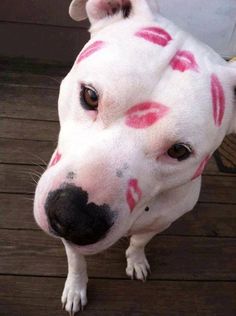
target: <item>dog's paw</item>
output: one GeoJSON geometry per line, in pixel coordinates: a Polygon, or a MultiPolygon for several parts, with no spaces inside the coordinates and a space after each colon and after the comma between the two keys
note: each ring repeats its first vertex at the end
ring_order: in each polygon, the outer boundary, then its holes
{"type": "Polygon", "coordinates": [[[146,258],[145,253],[143,248],[140,249],[134,248],[132,246],[127,249],[126,253],[127,261],[126,274],[133,279],[135,278],[139,280],[146,281],[147,277],[150,272],[150,266],[146,258]]]}
{"type": "Polygon", "coordinates": [[[62,302],[62,308],[68,312],[71,316],[75,314],[77,312],[81,310],[83,310],[84,307],[87,303],[87,284],[88,280],[86,276],[82,277],[81,276],[81,275],[68,274],[67,280],[66,280],[61,300],[62,302]]]}

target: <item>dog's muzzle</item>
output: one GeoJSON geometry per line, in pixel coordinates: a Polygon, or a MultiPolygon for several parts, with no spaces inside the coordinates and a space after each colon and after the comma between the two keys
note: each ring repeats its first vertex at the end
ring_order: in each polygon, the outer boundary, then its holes
{"type": "Polygon", "coordinates": [[[112,213],[109,205],[105,204],[99,206],[94,203],[88,203],[88,193],[81,188],[70,184],[66,184],[58,189],[49,193],[46,200],[45,208],[51,230],[52,233],[69,241],[80,246],[93,244],[105,237],[114,222],[114,213],[112,213]]]}

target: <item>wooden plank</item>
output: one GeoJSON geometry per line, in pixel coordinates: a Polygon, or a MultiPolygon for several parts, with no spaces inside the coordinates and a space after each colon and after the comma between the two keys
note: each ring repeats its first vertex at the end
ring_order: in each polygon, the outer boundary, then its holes
{"type": "MultiPolygon", "coordinates": [[[[235,316],[236,312],[236,302],[235,298],[236,288],[236,284],[229,282],[193,282],[157,281],[142,283],[126,280],[90,280],[88,290],[88,304],[83,312],[83,316],[158,316],[223,316],[235,316]]],[[[60,297],[64,285],[65,279],[55,278],[18,277],[10,276],[0,276],[1,291],[0,294],[0,306],[1,316],[17,316],[21,315],[28,316],[43,316],[47,315],[54,316],[67,315],[61,309],[60,297]]]]}
{"type": "MultiPolygon", "coordinates": [[[[168,229],[163,232],[164,235],[195,236],[208,236],[231,237],[236,237],[236,205],[230,204],[198,203],[193,211],[189,212],[180,218],[168,229]]],[[[8,194],[0,193],[1,206],[0,219],[0,228],[11,229],[38,229],[33,217],[33,195],[13,194],[8,194]]]]}
{"type": "Polygon", "coordinates": [[[38,230],[38,227],[35,222],[33,215],[33,195],[11,194],[4,194],[0,193],[1,208],[0,215],[0,228],[15,229],[34,229],[38,230]]]}
{"type": "MultiPolygon", "coordinates": [[[[61,72],[61,76],[48,73],[44,71],[44,74],[33,74],[26,71],[25,72],[7,71],[4,70],[2,65],[0,62],[0,88],[1,94],[10,104],[10,100],[7,100],[8,95],[13,96],[15,91],[16,96],[20,96],[20,93],[28,95],[29,91],[26,89],[30,87],[49,89],[58,91],[61,81],[65,76],[69,70],[69,68],[61,72]]],[[[55,95],[57,92],[52,91],[51,94],[55,95]]],[[[37,93],[37,91],[31,89],[31,95],[33,91],[37,93]]],[[[45,93],[50,93],[49,91],[45,93]]],[[[1,102],[2,104],[2,97],[1,102]]]]}
{"type": "Polygon", "coordinates": [[[0,82],[6,79],[9,83],[11,79],[17,79],[10,83],[15,84],[24,84],[24,79],[30,86],[30,80],[27,78],[32,75],[34,79],[38,82],[35,75],[46,76],[53,77],[61,79],[66,75],[72,66],[71,62],[67,63],[63,62],[43,62],[39,59],[35,60],[29,58],[19,57],[14,57],[0,56],[0,82]],[[22,74],[21,81],[19,78],[22,74]]]}
{"type": "Polygon", "coordinates": [[[51,1],[43,0],[21,0],[21,4],[18,3],[17,0],[11,0],[10,2],[7,0],[1,0],[0,5],[0,20],[5,21],[29,23],[53,25],[58,26],[77,27],[81,27],[88,28],[88,21],[77,22],[71,19],[68,12],[70,2],[66,0],[60,0],[60,3],[56,0],[49,0],[51,1]],[[11,9],[14,8],[14,10],[11,9]]]}
{"type": "Polygon", "coordinates": [[[0,192],[15,193],[34,193],[35,187],[40,174],[43,172],[42,167],[13,165],[8,165],[0,164],[0,192]]]}
{"type": "MultiPolygon", "coordinates": [[[[0,164],[0,192],[7,193],[33,193],[35,186],[33,183],[31,175],[34,173],[43,173],[40,167],[31,166],[11,165],[0,164]]],[[[203,178],[203,183],[199,201],[204,202],[233,204],[236,204],[236,196],[235,192],[236,182],[236,177],[226,176],[212,176],[205,175],[203,178]]]]}
{"type": "Polygon", "coordinates": [[[89,34],[85,28],[63,28],[63,32],[60,27],[52,26],[29,24],[10,23],[6,22],[0,22],[0,37],[4,45],[0,45],[0,56],[17,57],[23,57],[55,62],[56,61],[65,63],[74,61],[79,52],[88,40],[89,38],[89,34]]]}
{"type": "Polygon", "coordinates": [[[201,191],[199,200],[202,202],[223,203],[232,203],[236,204],[236,177],[232,176],[212,176],[204,175],[203,178],[201,191]]]}
{"type": "Polygon", "coordinates": [[[0,92],[1,96],[0,105],[0,118],[12,118],[40,120],[58,121],[58,113],[57,106],[59,89],[54,90],[42,88],[32,88],[28,86],[23,87],[13,86],[15,87],[3,86],[0,85],[0,92]]]}
{"type": "Polygon", "coordinates": [[[35,140],[44,141],[56,141],[59,131],[59,122],[50,122],[18,119],[2,118],[0,126],[0,134],[2,138],[11,139],[35,140]]]}
{"type": "Polygon", "coordinates": [[[46,166],[49,161],[52,154],[57,145],[57,142],[40,141],[20,140],[10,139],[0,138],[0,163],[15,164],[41,165],[46,166]]]}
{"type": "MultiPolygon", "coordinates": [[[[147,247],[147,255],[152,271],[150,279],[155,280],[163,280],[167,279],[176,280],[236,280],[236,238],[217,238],[199,237],[165,236],[160,235],[155,237],[147,247]]],[[[1,239],[0,256],[1,254],[0,269],[0,274],[40,275],[49,276],[64,276],[67,271],[67,265],[64,248],[60,240],[51,237],[40,231],[10,230],[0,230],[1,239]]],[[[125,278],[125,251],[128,245],[127,240],[122,240],[106,251],[93,256],[87,256],[90,277],[114,278],[125,278]],[[109,263],[109,269],[106,268],[109,263]]]]}
{"type": "Polygon", "coordinates": [[[236,237],[236,205],[230,204],[198,203],[193,210],[187,213],[172,224],[170,228],[164,231],[163,234],[168,235],[183,235],[206,236],[223,236],[236,237]]]}

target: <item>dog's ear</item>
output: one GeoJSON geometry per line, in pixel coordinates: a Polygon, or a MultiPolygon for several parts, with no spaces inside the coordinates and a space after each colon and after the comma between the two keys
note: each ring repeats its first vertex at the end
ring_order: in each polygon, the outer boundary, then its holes
{"type": "Polygon", "coordinates": [[[157,0],[73,0],[70,5],[69,10],[70,15],[74,20],[79,21],[89,18],[91,24],[92,24],[102,19],[121,13],[120,16],[126,18],[130,16],[138,15],[144,17],[151,17],[155,15],[159,10],[157,0]]]}
{"type": "Polygon", "coordinates": [[[233,83],[233,87],[232,88],[234,92],[234,100],[233,98],[234,106],[232,119],[230,123],[229,133],[236,133],[236,58],[229,63],[230,67],[231,65],[230,70],[230,81],[231,79],[233,83]]]}
{"type": "Polygon", "coordinates": [[[81,21],[87,18],[86,8],[85,8],[87,0],[73,0],[70,5],[69,8],[69,14],[73,20],[74,19],[76,21],[81,21]]]}

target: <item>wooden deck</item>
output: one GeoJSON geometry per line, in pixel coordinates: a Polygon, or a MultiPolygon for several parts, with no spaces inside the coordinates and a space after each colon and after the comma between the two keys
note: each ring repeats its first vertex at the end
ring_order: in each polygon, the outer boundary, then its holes
{"type": "MultiPolygon", "coordinates": [[[[89,303],[82,315],[117,316],[236,316],[236,175],[220,173],[213,158],[205,171],[200,201],[194,210],[180,219],[169,229],[153,239],[147,248],[147,255],[153,272],[146,283],[129,280],[124,273],[126,264],[124,253],[129,241],[123,239],[106,252],[88,258],[89,278],[88,297],[89,303]]],[[[61,79],[67,72],[67,68],[37,67],[32,70],[18,71],[3,64],[0,68],[0,250],[0,316],[55,316],[66,315],[61,309],[60,298],[65,280],[67,269],[65,253],[61,243],[40,231],[34,222],[32,214],[32,202],[35,185],[34,181],[35,175],[42,172],[43,160],[47,162],[55,146],[59,127],[57,119],[57,103],[59,83],[61,79]]]]}

